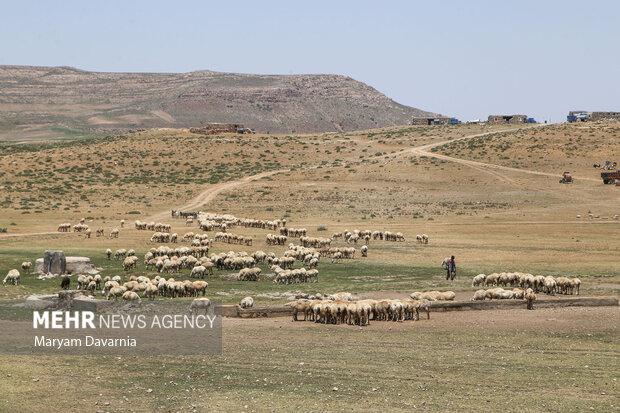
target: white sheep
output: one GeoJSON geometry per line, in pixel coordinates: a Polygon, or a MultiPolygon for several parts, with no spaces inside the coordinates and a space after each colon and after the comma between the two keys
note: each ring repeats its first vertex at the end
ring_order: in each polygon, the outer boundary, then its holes
{"type": "Polygon", "coordinates": [[[19,285],[20,281],[20,274],[18,270],[16,269],[11,269],[6,276],[3,281],[3,285],[10,284],[15,285],[19,285]]]}
{"type": "Polygon", "coordinates": [[[248,297],[243,298],[240,303],[241,308],[252,308],[254,303],[253,298],[248,296],[248,297]]]}
{"type": "Polygon", "coordinates": [[[22,262],[21,267],[24,272],[29,273],[31,268],[32,264],[31,262],[22,262]]]}
{"type": "Polygon", "coordinates": [[[199,278],[204,278],[205,272],[206,272],[206,268],[205,267],[201,265],[196,265],[198,266],[193,267],[190,274],[190,278],[192,278],[197,277],[195,278],[201,277],[199,278]]]}
{"type": "Polygon", "coordinates": [[[528,288],[524,294],[524,298],[527,302],[527,309],[529,310],[533,310],[534,308],[533,304],[536,299],[536,295],[535,294],[531,288],[528,288]]]}
{"type": "Polygon", "coordinates": [[[119,287],[114,287],[109,290],[106,296],[106,299],[109,300],[113,297],[115,301],[119,297],[123,297],[123,294],[127,291],[126,287],[122,286],[117,286],[119,287]]]}
{"type": "Polygon", "coordinates": [[[137,293],[133,291],[126,291],[122,296],[123,301],[136,302],[140,305],[142,304],[142,300],[141,299],[137,293]]]}
{"type": "Polygon", "coordinates": [[[472,281],[472,287],[479,286],[483,285],[485,281],[486,277],[486,275],[484,274],[479,274],[475,276],[472,281]]]}
{"type": "Polygon", "coordinates": [[[472,300],[472,301],[485,300],[486,296],[486,292],[484,289],[480,289],[475,292],[473,297],[472,300]]]}
{"type": "Polygon", "coordinates": [[[152,301],[158,293],[158,286],[151,283],[149,283],[145,285],[145,288],[143,294],[143,298],[149,297],[152,301]]]}
{"type": "Polygon", "coordinates": [[[199,298],[197,298],[193,300],[191,304],[190,303],[189,312],[190,314],[194,314],[194,312],[198,313],[199,310],[204,310],[205,312],[205,316],[206,316],[208,312],[211,305],[211,301],[207,298],[203,297],[199,298]]]}

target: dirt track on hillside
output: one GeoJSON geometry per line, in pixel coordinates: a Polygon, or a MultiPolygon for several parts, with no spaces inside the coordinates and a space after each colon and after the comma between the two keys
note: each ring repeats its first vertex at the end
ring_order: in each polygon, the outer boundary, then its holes
{"type": "MultiPolygon", "coordinates": [[[[393,154],[381,155],[375,158],[388,159],[397,156],[410,154],[430,157],[461,164],[494,176],[498,179],[511,184],[520,184],[515,180],[500,171],[505,171],[549,177],[560,178],[562,175],[525,169],[508,167],[494,164],[475,161],[448,156],[431,152],[431,149],[450,143],[494,134],[548,126],[543,124],[514,129],[509,129],[486,132],[409,148],[393,154]]],[[[237,180],[210,186],[184,205],[173,208],[183,211],[195,211],[207,204],[223,191],[269,176],[288,171],[288,169],[265,172],[237,180]]],[[[145,218],[149,221],[158,221],[170,216],[170,210],[165,210],[145,218]]],[[[21,236],[44,235],[54,234],[58,232],[40,232],[38,233],[25,233],[0,235],[0,239],[5,238],[21,236]]],[[[576,179],[595,182],[599,182],[598,178],[576,177],[576,179]]],[[[321,165],[314,165],[306,169],[314,169],[321,165]]]]}
{"type": "MultiPolygon", "coordinates": [[[[557,178],[562,178],[560,174],[549,173],[519,168],[508,167],[500,165],[463,159],[435,153],[430,151],[433,148],[445,145],[445,144],[457,141],[470,139],[492,134],[513,131],[511,130],[502,130],[497,131],[468,136],[456,139],[419,146],[411,149],[411,152],[422,156],[426,156],[457,163],[472,167],[475,169],[487,168],[543,176],[547,176],[557,178]]],[[[502,174],[490,172],[501,177],[513,183],[516,182],[502,174]]],[[[517,129],[520,130],[541,127],[548,126],[544,124],[517,129]]],[[[580,177],[577,179],[598,182],[601,180],[590,178],[580,177]]]]}
{"type": "MultiPolygon", "coordinates": [[[[495,134],[549,126],[545,124],[530,126],[517,129],[511,129],[492,131],[478,134],[470,135],[458,138],[419,146],[404,150],[395,154],[383,155],[380,157],[387,158],[408,154],[413,154],[421,156],[425,156],[466,165],[482,172],[488,173],[503,181],[515,184],[516,181],[505,175],[493,170],[499,170],[506,171],[558,178],[563,177],[559,174],[549,173],[519,168],[515,168],[494,164],[475,161],[453,157],[432,152],[431,149],[451,143],[480,137],[495,134]]],[[[599,182],[599,179],[583,177],[578,177],[579,180],[583,180],[595,182],[599,182]]]]}
{"type": "MultiPolygon", "coordinates": [[[[194,211],[203,206],[215,198],[220,192],[269,176],[288,171],[288,169],[266,172],[246,177],[235,181],[227,182],[211,186],[203,191],[196,197],[184,205],[175,208],[176,209],[189,212],[194,211]]],[[[145,219],[147,220],[154,221],[163,219],[170,216],[170,211],[162,211],[145,219]]]]}

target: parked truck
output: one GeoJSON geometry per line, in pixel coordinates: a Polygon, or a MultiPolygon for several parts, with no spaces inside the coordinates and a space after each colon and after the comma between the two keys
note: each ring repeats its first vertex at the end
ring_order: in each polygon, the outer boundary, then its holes
{"type": "Polygon", "coordinates": [[[613,172],[602,172],[601,175],[604,184],[609,184],[620,183],[620,170],[613,172]]]}

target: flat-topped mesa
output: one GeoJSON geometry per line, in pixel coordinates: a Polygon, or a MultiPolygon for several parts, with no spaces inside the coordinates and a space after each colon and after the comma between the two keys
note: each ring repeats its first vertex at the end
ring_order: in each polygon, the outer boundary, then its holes
{"type": "Polygon", "coordinates": [[[224,73],[201,71],[180,74],[170,73],[105,73],[91,72],[65,67],[0,66],[0,105],[0,118],[44,128],[62,128],[103,133],[162,127],[185,128],[214,122],[247,125],[259,132],[288,133],[335,132],[378,128],[408,124],[413,116],[437,116],[435,114],[397,103],[370,86],[346,76],[320,74],[298,75],[263,75],[224,73]]]}

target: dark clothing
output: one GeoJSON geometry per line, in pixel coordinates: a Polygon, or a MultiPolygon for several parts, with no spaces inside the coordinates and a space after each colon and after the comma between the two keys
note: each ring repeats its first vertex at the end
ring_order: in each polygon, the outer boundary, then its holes
{"type": "Polygon", "coordinates": [[[451,259],[446,264],[446,269],[447,273],[446,280],[454,280],[454,279],[456,275],[456,267],[455,260],[451,259]]]}

